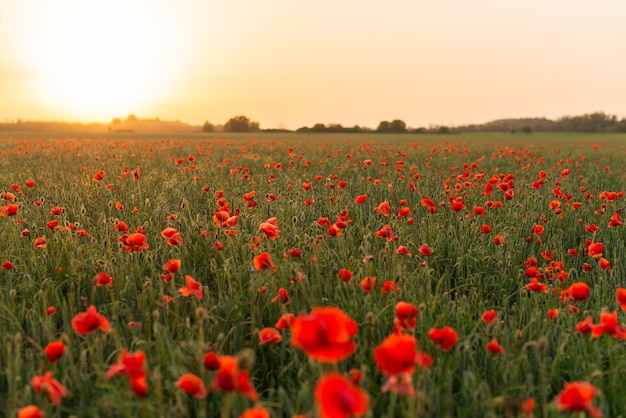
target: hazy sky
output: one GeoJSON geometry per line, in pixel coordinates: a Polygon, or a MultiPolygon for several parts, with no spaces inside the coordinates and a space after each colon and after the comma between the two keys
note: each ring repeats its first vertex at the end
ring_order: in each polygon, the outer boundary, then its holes
{"type": "Polygon", "coordinates": [[[277,0],[221,1],[195,0],[0,0],[0,118],[94,121],[104,121],[134,113],[141,118],[177,119],[192,123],[221,123],[241,113],[269,128],[282,124],[292,129],[318,122],[376,127],[381,120],[402,119],[410,126],[477,123],[504,117],[558,116],[603,111],[626,118],[626,1],[528,0],[365,1],[319,0],[312,2],[277,0]]]}

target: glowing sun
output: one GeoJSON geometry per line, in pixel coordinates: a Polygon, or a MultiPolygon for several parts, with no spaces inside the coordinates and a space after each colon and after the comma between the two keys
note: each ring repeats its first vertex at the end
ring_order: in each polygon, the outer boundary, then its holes
{"type": "Polygon", "coordinates": [[[140,112],[154,104],[166,102],[175,86],[175,80],[180,75],[182,55],[185,51],[178,36],[181,23],[174,12],[161,2],[140,3],[120,1],[90,2],[65,0],[52,2],[39,2],[40,7],[30,10],[29,19],[35,29],[20,40],[21,57],[33,74],[32,92],[42,104],[70,117],[101,119],[140,112]]]}

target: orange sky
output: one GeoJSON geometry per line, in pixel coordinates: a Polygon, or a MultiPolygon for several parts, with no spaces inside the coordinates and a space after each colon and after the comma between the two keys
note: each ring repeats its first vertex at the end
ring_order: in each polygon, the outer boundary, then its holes
{"type": "Polygon", "coordinates": [[[104,121],[134,113],[143,118],[177,119],[191,123],[221,123],[240,113],[260,122],[263,129],[283,125],[292,129],[319,122],[376,127],[379,121],[400,118],[412,127],[440,124],[478,123],[505,117],[557,116],[603,111],[626,118],[625,1],[511,1],[492,0],[406,1],[377,2],[324,0],[301,2],[281,0],[216,2],[196,0],[111,0],[104,2],[77,0],[0,0],[0,119],[27,119],[104,121]]]}

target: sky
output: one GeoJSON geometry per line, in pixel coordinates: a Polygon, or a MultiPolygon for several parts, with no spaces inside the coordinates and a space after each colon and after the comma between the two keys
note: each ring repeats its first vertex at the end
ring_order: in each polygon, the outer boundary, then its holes
{"type": "Polygon", "coordinates": [[[265,128],[312,126],[317,123],[376,127],[381,120],[403,119],[410,127],[480,123],[506,117],[556,117],[601,111],[626,118],[626,33],[626,1],[532,0],[519,1],[485,0],[407,1],[321,0],[302,2],[290,0],[107,0],[0,0],[0,120],[67,120],[85,122],[104,122],[133,113],[140,118],[157,118],[195,123],[224,123],[232,116],[245,115],[265,128]]]}

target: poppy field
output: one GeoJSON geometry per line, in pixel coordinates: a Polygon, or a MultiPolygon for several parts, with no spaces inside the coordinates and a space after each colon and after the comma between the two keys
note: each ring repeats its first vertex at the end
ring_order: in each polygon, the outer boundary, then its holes
{"type": "Polygon", "coordinates": [[[0,416],[27,418],[76,416],[127,417],[494,417],[625,416],[626,330],[626,236],[623,213],[626,187],[626,137],[617,135],[534,134],[530,136],[494,135],[333,135],[260,134],[213,136],[54,138],[7,136],[0,139],[0,416]]]}

